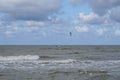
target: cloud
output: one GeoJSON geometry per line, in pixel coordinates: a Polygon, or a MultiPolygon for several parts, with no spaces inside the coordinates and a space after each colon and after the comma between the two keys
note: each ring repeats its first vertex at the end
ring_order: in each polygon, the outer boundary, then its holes
{"type": "Polygon", "coordinates": [[[103,15],[107,13],[110,9],[115,7],[120,6],[120,0],[106,0],[108,1],[104,0],[71,0],[71,2],[73,5],[77,4],[75,5],[80,5],[82,3],[88,3],[90,5],[94,12],[100,15],[103,15]]]}
{"type": "Polygon", "coordinates": [[[96,14],[92,12],[88,14],[80,13],[79,14],[80,21],[81,21],[86,24],[86,23],[89,24],[100,24],[104,22],[104,18],[99,16],[99,15],[96,14]]]}
{"type": "Polygon", "coordinates": [[[119,7],[113,8],[111,11],[110,18],[115,21],[118,22],[120,22],[120,5],[119,7]]]}
{"type": "Polygon", "coordinates": [[[89,28],[87,26],[83,26],[81,27],[78,26],[74,28],[79,32],[84,33],[85,32],[89,32],[89,28]]]}
{"type": "Polygon", "coordinates": [[[120,36],[120,30],[115,30],[114,34],[117,36],[120,36]]]}
{"type": "Polygon", "coordinates": [[[98,35],[104,35],[105,31],[106,32],[108,31],[104,28],[99,28],[101,29],[97,29],[96,31],[98,35]]]}
{"type": "Polygon", "coordinates": [[[7,36],[10,36],[14,33],[12,31],[8,31],[8,30],[3,33],[7,36]]]}
{"type": "MultiPolygon", "coordinates": [[[[86,10],[83,10],[83,12],[79,12],[77,16],[75,16],[76,14],[79,10],[75,11],[75,14],[68,13],[68,12],[62,15],[58,15],[59,11],[62,9],[64,12],[66,9],[64,7],[68,7],[70,5],[65,5],[62,7],[61,8],[62,0],[0,0],[0,34],[9,35],[15,35],[15,36],[24,34],[23,35],[23,36],[27,34],[27,35],[44,36],[50,36],[52,37],[53,35],[62,36],[68,36],[70,31],[71,32],[77,34],[82,34],[86,33],[97,34],[97,36],[106,36],[103,34],[109,35],[113,34],[111,33],[112,31],[114,35],[119,35],[119,31],[110,30],[107,28],[105,27],[116,27],[116,24],[119,28],[120,22],[120,14],[119,16],[120,11],[119,0],[107,0],[108,4],[106,4],[105,0],[71,0],[72,4],[77,5],[81,5],[78,7],[82,7],[80,6],[87,3],[91,6],[92,10],[91,12],[86,12],[86,10]],[[67,16],[65,15],[72,15],[72,17],[67,16]],[[14,20],[7,20],[8,18],[14,20]],[[1,17],[1,13],[3,14],[1,17]],[[2,18],[6,18],[5,20],[2,18]]],[[[75,8],[70,8],[70,10],[74,9],[75,8]]]]}
{"type": "Polygon", "coordinates": [[[108,1],[102,0],[88,0],[94,11],[100,15],[102,15],[108,12],[110,9],[120,5],[120,0],[106,0],[108,1]]]}
{"type": "Polygon", "coordinates": [[[75,6],[76,5],[83,4],[88,0],[70,0],[70,2],[73,3],[71,4],[75,6]]]}
{"type": "Polygon", "coordinates": [[[32,27],[42,27],[47,26],[47,22],[43,21],[26,21],[25,24],[26,22],[27,26],[32,27]]]}
{"type": "Polygon", "coordinates": [[[58,34],[60,37],[60,34],[65,34],[65,35],[69,33],[70,32],[68,26],[67,28],[65,24],[58,21],[59,22],[55,21],[56,22],[48,21],[36,21],[32,20],[34,21],[21,21],[23,22],[19,21],[12,21],[8,22],[4,21],[0,22],[1,23],[3,24],[0,26],[0,35],[8,37],[10,36],[15,37],[18,35],[24,35],[22,36],[28,35],[32,35],[30,36],[34,35],[34,37],[42,37],[46,36],[48,37],[54,35],[54,34],[58,34]]]}
{"type": "Polygon", "coordinates": [[[77,19],[76,17],[73,21],[74,25],[91,25],[89,26],[93,25],[92,26],[96,25],[103,26],[116,26],[117,23],[111,19],[109,14],[103,15],[105,16],[100,16],[97,14],[93,12],[87,13],[88,14],[81,12],[80,12],[77,17],[77,19]]]}
{"type": "Polygon", "coordinates": [[[61,7],[62,1],[63,0],[0,0],[0,13],[2,13],[7,14],[5,15],[10,17],[8,18],[12,18],[20,20],[45,20],[49,17],[47,16],[52,16],[50,15],[55,14],[59,12],[61,7]]]}
{"type": "Polygon", "coordinates": [[[71,2],[72,4],[78,6],[76,7],[81,7],[82,5],[80,4],[88,4],[90,9],[92,9],[92,11],[87,13],[85,12],[80,12],[77,20],[74,20],[75,25],[76,24],[78,24],[87,25],[85,24],[92,26],[90,25],[94,26],[95,25],[107,27],[109,26],[111,27],[120,26],[120,14],[119,16],[120,10],[120,0],[106,0],[108,1],[102,0],[71,0],[71,2]]]}

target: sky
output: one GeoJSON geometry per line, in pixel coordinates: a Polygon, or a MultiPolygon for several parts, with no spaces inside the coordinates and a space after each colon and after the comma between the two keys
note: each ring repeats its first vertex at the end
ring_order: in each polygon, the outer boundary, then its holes
{"type": "Polygon", "coordinates": [[[120,0],[0,0],[0,45],[120,45],[120,0]],[[71,31],[72,35],[69,35],[71,31]]]}

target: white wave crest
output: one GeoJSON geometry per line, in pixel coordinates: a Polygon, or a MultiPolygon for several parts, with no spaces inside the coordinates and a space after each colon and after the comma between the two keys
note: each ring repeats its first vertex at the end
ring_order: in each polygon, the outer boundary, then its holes
{"type": "Polygon", "coordinates": [[[53,63],[51,64],[55,63],[59,63],[64,64],[76,62],[76,60],[70,59],[67,59],[63,60],[43,60],[38,62],[43,63],[53,63]]]}
{"type": "Polygon", "coordinates": [[[10,56],[6,57],[0,56],[0,60],[4,60],[2,61],[0,61],[0,69],[18,69],[23,70],[21,69],[25,70],[38,69],[42,70],[51,69],[71,69],[84,70],[88,70],[92,71],[90,70],[107,71],[119,71],[120,69],[119,70],[120,66],[120,60],[106,60],[102,61],[86,60],[78,60],[72,59],[56,60],[41,60],[40,61],[39,56],[35,55],[27,55],[25,56],[10,56]]]}
{"type": "Polygon", "coordinates": [[[21,55],[19,56],[0,56],[0,60],[4,61],[13,60],[35,60],[39,59],[39,56],[37,55],[21,55]]]}

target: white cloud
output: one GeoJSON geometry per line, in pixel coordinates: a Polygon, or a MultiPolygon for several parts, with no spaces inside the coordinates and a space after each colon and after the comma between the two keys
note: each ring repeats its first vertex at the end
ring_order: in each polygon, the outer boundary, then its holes
{"type": "Polygon", "coordinates": [[[120,36],[120,30],[115,30],[115,32],[114,32],[116,36],[120,36]]]}
{"type": "Polygon", "coordinates": [[[78,26],[74,28],[77,30],[77,31],[82,33],[83,32],[89,32],[89,28],[85,26],[81,27],[78,26]]]}
{"type": "MultiPolygon", "coordinates": [[[[92,9],[92,12],[86,14],[83,12],[79,13],[79,17],[80,21],[79,19],[79,24],[89,24],[89,25],[93,24],[98,25],[110,26],[112,27],[117,25],[115,24],[119,24],[120,26],[120,14],[119,16],[120,10],[120,0],[106,0],[108,1],[104,0],[71,0],[71,3],[74,5],[79,5],[84,3],[85,5],[86,3],[89,4],[89,8],[92,9]]],[[[81,6],[76,6],[79,7],[81,6]]]]}
{"type": "Polygon", "coordinates": [[[6,31],[3,33],[7,36],[10,36],[14,33],[11,31],[6,31]]]}
{"type": "Polygon", "coordinates": [[[104,22],[104,21],[103,17],[101,17],[96,14],[92,12],[88,14],[80,13],[79,16],[80,20],[84,23],[93,24],[99,24],[104,22]]]}
{"type": "Polygon", "coordinates": [[[24,30],[24,32],[28,32],[39,31],[40,28],[38,27],[25,27],[24,30]]]}
{"type": "Polygon", "coordinates": [[[44,21],[26,21],[27,26],[32,27],[37,27],[35,26],[39,27],[43,27],[48,24],[44,21]]]}
{"type": "Polygon", "coordinates": [[[91,13],[87,15],[88,14],[80,13],[79,15],[80,19],[82,19],[84,21],[90,21],[95,19],[98,18],[98,15],[94,14],[96,13],[91,13]]]}
{"type": "MultiPolygon", "coordinates": [[[[120,24],[112,19],[111,20],[110,14],[112,13],[108,13],[103,16],[100,16],[95,13],[91,12],[86,14],[82,12],[80,12],[77,17],[78,18],[73,19],[73,21],[72,21],[74,25],[85,25],[94,26],[98,25],[99,26],[110,27],[114,27],[120,25],[120,24]]],[[[118,19],[119,19],[119,18],[118,17],[118,19]]]]}
{"type": "Polygon", "coordinates": [[[9,21],[8,24],[5,24],[6,23],[8,23],[4,21],[4,24],[5,25],[1,25],[4,27],[0,27],[0,33],[2,34],[3,32],[4,36],[6,36],[11,35],[9,36],[13,35],[11,36],[24,35],[28,35],[43,36],[41,37],[46,36],[51,36],[51,34],[64,34],[69,32],[70,31],[67,32],[67,28],[69,31],[69,28],[64,25],[63,27],[63,25],[64,23],[59,24],[55,23],[54,23],[51,21],[37,21],[31,20],[33,21],[9,21]]]}
{"type": "Polygon", "coordinates": [[[104,34],[107,30],[104,28],[99,28],[101,29],[97,29],[96,31],[98,35],[104,35],[104,34]]]}

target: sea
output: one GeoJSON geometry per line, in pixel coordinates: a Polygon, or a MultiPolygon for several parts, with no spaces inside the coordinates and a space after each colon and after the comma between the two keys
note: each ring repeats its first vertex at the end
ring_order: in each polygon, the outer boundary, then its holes
{"type": "Polygon", "coordinates": [[[25,46],[21,45],[17,46],[18,45],[10,46],[4,45],[3,47],[1,44],[0,49],[0,80],[120,80],[120,46],[108,45],[110,46],[104,45],[99,46],[95,45],[83,45],[79,46],[75,45],[55,45],[53,46],[49,45],[37,46],[33,45],[25,46]]]}

